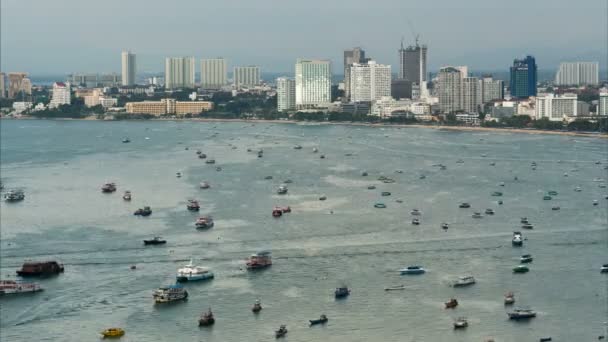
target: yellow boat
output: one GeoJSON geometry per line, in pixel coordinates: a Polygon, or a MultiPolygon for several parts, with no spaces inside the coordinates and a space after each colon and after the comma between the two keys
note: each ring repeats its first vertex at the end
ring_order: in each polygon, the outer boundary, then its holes
{"type": "Polygon", "coordinates": [[[123,329],[119,328],[109,328],[101,332],[104,338],[113,338],[122,337],[125,333],[125,331],[123,329]]]}

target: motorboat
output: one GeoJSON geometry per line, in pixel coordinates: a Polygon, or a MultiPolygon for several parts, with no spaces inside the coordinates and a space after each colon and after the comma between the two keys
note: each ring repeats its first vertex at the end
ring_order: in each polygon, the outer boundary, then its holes
{"type": "Polygon", "coordinates": [[[503,193],[498,191],[496,191],[492,193],[492,196],[499,197],[503,195],[503,193]]]}
{"type": "Polygon", "coordinates": [[[600,267],[600,272],[603,273],[608,273],[608,264],[603,264],[601,268],[600,267]]]}
{"type": "Polygon", "coordinates": [[[481,218],[483,217],[481,213],[479,212],[475,212],[472,214],[472,218],[481,218]]]}
{"type": "Polygon", "coordinates": [[[325,159],[325,155],[323,154],[321,154],[320,157],[320,159],[325,159]]]}
{"type": "Polygon", "coordinates": [[[210,326],[214,324],[215,323],[215,319],[211,310],[210,308],[207,312],[202,313],[198,321],[200,327],[201,326],[210,326]]]}
{"type": "Polygon", "coordinates": [[[7,295],[15,294],[30,293],[39,292],[43,290],[43,289],[40,285],[36,283],[16,281],[10,280],[0,280],[0,296],[7,295]]]}
{"type": "Polygon", "coordinates": [[[336,299],[344,298],[350,295],[351,290],[347,287],[340,287],[335,289],[334,294],[336,299]]]}
{"type": "Polygon", "coordinates": [[[327,196],[325,195],[321,195],[319,198],[320,201],[325,201],[327,198],[327,196]]]}
{"type": "Polygon", "coordinates": [[[516,309],[512,311],[507,313],[509,318],[509,319],[516,320],[523,320],[532,318],[536,317],[536,312],[530,309],[516,309]]]}
{"type": "Polygon", "coordinates": [[[295,144],[294,149],[298,150],[302,149],[302,146],[300,145],[296,145],[295,144]]]}
{"type": "Polygon", "coordinates": [[[548,195],[544,195],[543,198],[543,200],[552,200],[552,197],[548,195]]]}
{"type": "Polygon", "coordinates": [[[23,191],[19,190],[10,190],[12,191],[8,191],[4,196],[5,200],[8,202],[16,202],[24,200],[25,196],[23,191]]]}
{"type": "Polygon", "coordinates": [[[202,151],[201,150],[197,150],[196,153],[197,155],[201,155],[202,153],[202,151]]]}
{"type": "Polygon", "coordinates": [[[210,187],[209,183],[207,182],[201,182],[199,185],[200,188],[203,189],[209,189],[210,187]]]}
{"type": "Polygon", "coordinates": [[[403,285],[397,285],[395,286],[387,287],[383,290],[387,291],[390,291],[405,290],[405,286],[403,285]]]}
{"type": "Polygon", "coordinates": [[[198,155],[198,158],[201,159],[206,159],[207,157],[207,155],[203,153],[202,153],[198,155]]]}
{"type": "Polygon", "coordinates": [[[548,195],[553,196],[557,196],[558,194],[558,192],[553,190],[551,190],[547,192],[548,195]]]}
{"type": "Polygon", "coordinates": [[[166,244],[166,240],[161,239],[161,238],[157,236],[155,237],[147,240],[143,240],[145,246],[146,245],[157,245],[166,244]]]}
{"type": "Polygon", "coordinates": [[[287,194],[288,190],[287,186],[283,185],[281,185],[277,190],[277,194],[283,195],[281,194],[287,194]]]}
{"type": "Polygon", "coordinates": [[[283,210],[282,212],[281,208],[276,207],[274,208],[273,208],[272,212],[272,216],[276,218],[281,217],[283,214],[283,210]]]}
{"type": "Polygon", "coordinates": [[[222,167],[216,167],[216,171],[219,171],[217,172],[222,171],[222,167]]]}
{"type": "Polygon", "coordinates": [[[47,276],[59,274],[64,272],[64,266],[56,261],[45,261],[43,262],[26,262],[23,264],[21,269],[16,271],[17,275],[22,277],[33,276],[47,276]]]}
{"type": "Polygon", "coordinates": [[[470,204],[466,202],[464,202],[460,204],[459,207],[460,208],[470,208],[470,204]]]}
{"type": "Polygon", "coordinates": [[[421,214],[419,210],[418,209],[414,209],[409,213],[412,215],[417,216],[421,214]]]}
{"type": "Polygon", "coordinates": [[[189,199],[187,205],[187,210],[192,211],[199,211],[200,209],[200,205],[198,201],[191,199],[189,199]]]}
{"type": "Polygon", "coordinates": [[[208,159],[204,162],[207,164],[215,164],[215,160],[213,159],[208,159]]]}
{"type": "Polygon", "coordinates": [[[291,210],[290,206],[285,206],[287,207],[275,207],[278,208],[283,212],[281,213],[291,213],[291,210]]]}
{"type": "Polygon", "coordinates": [[[259,252],[252,254],[246,262],[247,269],[252,270],[260,269],[268,267],[272,265],[271,251],[259,251],[259,252]]]}
{"type": "Polygon", "coordinates": [[[494,213],[495,213],[493,209],[489,208],[488,207],[485,211],[485,214],[488,215],[494,215],[494,213]]]}
{"type": "Polygon", "coordinates": [[[290,179],[287,179],[282,183],[286,184],[290,184],[294,182],[290,179]]]}
{"type": "Polygon", "coordinates": [[[212,218],[209,216],[201,216],[203,217],[199,217],[195,222],[195,227],[198,229],[204,229],[211,228],[214,226],[214,222],[212,218]]]}
{"type": "Polygon", "coordinates": [[[447,230],[449,227],[448,223],[442,223],[441,226],[442,229],[447,230]]]}
{"type": "Polygon", "coordinates": [[[523,237],[521,233],[516,231],[517,232],[513,232],[512,245],[515,246],[522,246],[523,244],[523,237]]]}
{"type": "Polygon", "coordinates": [[[390,196],[391,194],[391,193],[387,191],[384,191],[380,194],[383,196],[390,196]]]}
{"type": "Polygon", "coordinates": [[[465,162],[464,161],[463,159],[459,159],[455,162],[460,164],[465,162]]]}
{"type": "Polygon", "coordinates": [[[377,202],[379,203],[375,203],[374,206],[376,208],[386,208],[386,205],[383,203],[377,202]]]}
{"type": "Polygon", "coordinates": [[[460,317],[453,323],[454,329],[463,329],[467,327],[468,327],[468,323],[467,319],[463,317],[460,317]]]}
{"type": "Polygon", "coordinates": [[[117,189],[116,184],[114,183],[104,183],[106,184],[102,185],[101,190],[104,193],[111,193],[116,191],[117,189]]]}
{"type": "Polygon", "coordinates": [[[280,338],[284,337],[287,333],[288,331],[285,325],[281,325],[279,329],[275,331],[275,336],[276,338],[280,338]]]}
{"type": "Polygon", "coordinates": [[[426,179],[426,175],[423,174],[419,176],[419,180],[420,179],[423,180],[421,179],[426,179]]]}
{"type": "Polygon", "coordinates": [[[527,266],[523,265],[519,265],[513,268],[513,273],[526,273],[530,270],[529,269],[527,266]]]}
{"type": "Polygon", "coordinates": [[[451,298],[449,301],[444,303],[446,309],[450,309],[455,308],[459,304],[457,300],[455,298],[451,298]]]}
{"type": "Polygon", "coordinates": [[[323,314],[317,319],[313,320],[309,320],[311,326],[319,324],[324,324],[328,322],[328,319],[326,315],[324,314],[323,314]]]}
{"type": "Polygon", "coordinates": [[[361,176],[366,177],[364,176],[368,176],[368,172],[363,171],[361,174],[361,176]]]}
{"type": "Polygon", "coordinates": [[[273,176],[269,175],[264,178],[266,180],[272,180],[273,178],[273,176]]]}
{"type": "Polygon", "coordinates": [[[553,211],[557,211],[561,209],[560,206],[554,206],[551,208],[553,211]]]}
{"type": "Polygon", "coordinates": [[[408,267],[401,269],[400,272],[401,275],[415,275],[424,274],[426,271],[423,267],[419,266],[408,266],[408,267]]]}
{"type": "Polygon", "coordinates": [[[117,338],[122,337],[125,333],[124,329],[120,328],[109,328],[102,331],[101,334],[103,337],[104,338],[117,338]]]}
{"type": "Polygon", "coordinates": [[[533,258],[531,254],[525,254],[520,257],[520,262],[523,263],[531,263],[533,260],[533,258]]]}
{"type": "Polygon", "coordinates": [[[366,188],[369,190],[373,190],[376,189],[376,186],[372,185],[370,185],[366,188]]]}
{"type": "Polygon", "coordinates": [[[513,292],[507,292],[504,296],[504,304],[506,305],[510,305],[514,304],[515,300],[515,297],[513,292]]]}
{"type": "Polygon", "coordinates": [[[594,205],[592,206],[596,206],[600,203],[596,200],[593,200],[592,204],[594,205]]]}
{"type": "Polygon", "coordinates": [[[312,152],[315,153],[319,152],[317,151],[319,150],[315,147],[316,148],[313,148],[312,152]]]}
{"type": "Polygon", "coordinates": [[[573,190],[576,192],[581,192],[582,190],[583,189],[579,186],[578,186],[573,190]]]}
{"type": "Polygon", "coordinates": [[[500,182],[498,185],[502,187],[506,186],[505,185],[505,183],[504,182],[500,182]]]}
{"type": "Polygon", "coordinates": [[[523,229],[532,229],[535,227],[532,224],[528,223],[524,223],[522,226],[523,229]]]}
{"type": "Polygon", "coordinates": [[[181,178],[182,177],[182,173],[180,172],[176,172],[176,176],[177,178],[181,178]]]}
{"type": "Polygon", "coordinates": [[[152,211],[150,207],[149,206],[145,206],[142,208],[137,209],[134,213],[134,215],[139,216],[150,216],[152,213],[152,211]]]}
{"type": "Polygon", "coordinates": [[[472,285],[476,283],[476,281],[474,277],[472,276],[462,276],[452,283],[452,287],[464,287],[472,285]]]}
{"type": "Polygon", "coordinates": [[[186,300],[188,297],[188,293],[182,286],[178,284],[162,287],[153,292],[153,296],[155,303],[166,303],[178,301],[182,300],[186,300]]]}
{"type": "Polygon", "coordinates": [[[127,201],[131,201],[132,197],[132,196],[131,192],[127,190],[123,195],[123,197],[122,195],[123,200],[127,201]]]}
{"type": "Polygon", "coordinates": [[[260,299],[256,300],[252,308],[252,312],[255,313],[259,313],[262,309],[261,301],[259,300],[260,299]]]}
{"type": "Polygon", "coordinates": [[[263,151],[259,151],[257,154],[258,159],[259,158],[262,158],[263,156],[263,151]]]}
{"type": "Polygon", "coordinates": [[[420,223],[419,219],[417,218],[413,218],[411,223],[413,224],[411,225],[419,225],[420,223]]]}
{"type": "Polygon", "coordinates": [[[503,203],[502,199],[501,201],[500,199],[497,203],[499,204],[497,205],[502,205],[503,203]]]}
{"type": "Polygon", "coordinates": [[[128,137],[124,137],[126,138],[123,138],[122,143],[130,143],[130,139],[128,137]]]}
{"type": "Polygon", "coordinates": [[[209,268],[200,266],[195,266],[193,263],[192,258],[189,263],[183,267],[178,269],[176,276],[176,281],[180,282],[199,281],[212,279],[214,278],[214,274],[209,268]]]}
{"type": "Polygon", "coordinates": [[[528,219],[525,217],[521,217],[520,222],[520,223],[525,224],[529,223],[528,219]]]}

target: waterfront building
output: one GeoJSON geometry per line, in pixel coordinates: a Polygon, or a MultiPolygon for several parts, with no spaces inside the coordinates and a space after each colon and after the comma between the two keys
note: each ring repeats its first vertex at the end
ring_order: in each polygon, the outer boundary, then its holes
{"type": "Polygon", "coordinates": [[[442,67],[438,74],[438,92],[440,112],[445,114],[454,113],[463,110],[462,99],[463,94],[462,87],[462,74],[460,70],[454,67],[449,66],[447,67],[442,67]]]}
{"type": "Polygon", "coordinates": [[[599,97],[599,99],[597,109],[597,114],[601,116],[608,116],[608,92],[600,92],[599,97]]]}
{"type": "Polygon", "coordinates": [[[331,103],[331,84],[332,80],[331,67],[331,62],[328,60],[320,60],[298,59],[295,66],[296,102],[297,109],[303,109],[327,106],[331,103]]]}
{"type": "Polygon", "coordinates": [[[560,66],[556,74],[555,80],[555,84],[564,86],[569,85],[573,86],[590,85],[597,85],[599,81],[599,62],[565,62],[560,64],[560,66]]]}
{"type": "Polygon", "coordinates": [[[404,48],[402,40],[401,47],[399,50],[399,69],[398,78],[407,80],[411,82],[419,84],[422,82],[427,81],[427,45],[419,45],[418,38],[416,38],[415,45],[404,48]]]}
{"type": "Polygon", "coordinates": [[[290,78],[281,77],[276,80],[277,86],[277,110],[280,112],[291,111],[296,109],[295,89],[296,89],[295,80],[290,78]]]}
{"type": "Polygon", "coordinates": [[[463,77],[462,80],[462,87],[461,85],[462,93],[462,110],[466,113],[478,113],[480,110],[482,102],[482,92],[480,80],[476,77],[463,77]]]}
{"type": "Polygon", "coordinates": [[[495,80],[490,76],[484,76],[480,79],[481,95],[481,102],[485,103],[497,100],[501,100],[504,99],[504,82],[501,80],[495,80]]]}
{"type": "Polygon", "coordinates": [[[51,99],[49,106],[51,108],[55,108],[61,105],[69,105],[71,102],[71,92],[69,83],[59,82],[55,82],[53,85],[51,99]]]}
{"type": "Polygon", "coordinates": [[[350,73],[351,67],[354,63],[361,64],[368,63],[369,59],[365,57],[365,51],[359,47],[352,48],[354,49],[344,51],[344,88],[345,96],[344,96],[347,101],[350,100],[351,95],[350,90],[351,89],[350,82],[351,77],[350,73]]]}
{"type": "Polygon", "coordinates": [[[351,102],[367,102],[374,101],[386,96],[391,96],[391,65],[386,65],[378,64],[374,61],[370,61],[364,64],[355,63],[350,66],[350,86],[351,102]]]}
{"type": "Polygon", "coordinates": [[[170,57],[165,60],[165,89],[192,88],[195,86],[195,61],[194,57],[170,57]]]}
{"type": "Polygon", "coordinates": [[[534,56],[527,56],[523,59],[515,59],[513,65],[510,69],[510,92],[512,97],[517,98],[526,98],[537,95],[537,67],[534,56]]]}
{"type": "Polygon", "coordinates": [[[159,101],[128,102],[125,106],[128,114],[149,114],[157,116],[166,115],[173,115],[198,114],[204,111],[210,111],[213,107],[213,103],[208,101],[177,101],[174,99],[163,99],[159,101]]]}
{"type": "Polygon", "coordinates": [[[136,70],[136,55],[128,51],[123,51],[121,54],[122,73],[121,74],[121,86],[131,86],[135,84],[136,70]]]}
{"type": "Polygon", "coordinates": [[[389,96],[385,96],[379,99],[378,99],[372,103],[371,111],[371,115],[377,116],[383,118],[387,118],[393,116],[393,113],[398,112],[411,112],[412,101],[408,99],[396,100],[389,96]]]}
{"type": "Polygon", "coordinates": [[[88,88],[107,87],[116,87],[121,86],[122,82],[121,75],[113,73],[109,74],[85,73],[74,73],[67,76],[67,82],[76,87],[76,86],[88,88]]]}
{"type": "Polygon", "coordinates": [[[564,94],[560,95],[552,94],[540,94],[536,97],[535,116],[536,119],[547,118],[552,121],[561,121],[568,118],[575,117],[578,115],[577,94],[564,94]]]}
{"type": "Polygon", "coordinates": [[[233,74],[234,84],[237,89],[243,87],[253,87],[259,85],[261,79],[260,74],[260,70],[259,66],[238,66],[233,68],[233,74]]]}
{"type": "Polygon", "coordinates": [[[14,99],[20,94],[31,95],[31,81],[27,78],[28,74],[21,72],[9,72],[8,75],[8,83],[9,81],[8,90],[8,98],[14,99]]]}
{"type": "Polygon", "coordinates": [[[201,59],[201,88],[206,89],[219,89],[227,84],[227,61],[223,58],[216,58],[212,59],[201,59]]]}

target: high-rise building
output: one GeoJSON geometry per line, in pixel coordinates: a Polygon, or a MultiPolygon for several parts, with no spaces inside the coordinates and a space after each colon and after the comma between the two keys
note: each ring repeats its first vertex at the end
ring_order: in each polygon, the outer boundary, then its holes
{"type": "Polygon", "coordinates": [[[463,79],[461,71],[454,67],[442,67],[438,74],[438,89],[439,105],[441,113],[448,114],[463,110],[462,101],[463,92],[462,89],[463,79]]]}
{"type": "Polygon", "coordinates": [[[504,82],[501,80],[495,80],[490,76],[483,76],[480,81],[481,85],[481,102],[486,103],[495,100],[502,100],[504,97],[504,82]]]}
{"type": "Polygon", "coordinates": [[[603,116],[608,116],[608,92],[600,92],[599,97],[599,99],[597,109],[597,114],[603,116]]]}
{"type": "Polygon", "coordinates": [[[0,98],[4,98],[6,95],[6,89],[5,78],[5,74],[4,72],[0,72],[0,98]]]}
{"type": "Polygon", "coordinates": [[[238,66],[233,69],[234,84],[237,88],[244,87],[248,87],[255,86],[260,84],[260,70],[259,66],[238,66]]]}
{"type": "Polygon", "coordinates": [[[219,89],[227,84],[227,64],[225,58],[216,58],[212,59],[201,59],[201,87],[204,89],[219,89]]]}
{"type": "Polygon", "coordinates": [[[462,80],[462,100],[461,104],[462,106],[462,110],[466,113],[478,113],[482,104],[481,99],[482,95],[480,81],[477,77],[463,77],[462,80]]]}
{"type": "Polygon", "coordinates": [[[51,100],[49,106],[51,108],[55,108],[61,105],[69,105],[71,102],[71,97],[70,84],[62,82],[56,82],[53,84],[52,95],[51,100]]]}
{"type": "Polygon", "coordinates": [[[8,89],[8,98],[12,99],[16,98],[18,94],[31,95],[31,83],[27,77],[27,73],[19,72],[9,72],[8,75],[9,86],[8,89]]]}
{"type": "Polygon", "coordinates": [[[565,94],[561,95],[549,94],[540,94],[536,98],[535,113],[536,119],[547,118],[552,121],[561,121],[565,118],[570,117],[576,117],[578,112],[577,98],[577,94],[565,94]]]}
{"type": "Polygon", "coordinates": [[[526,98],[537,95],[537,66],[534,57],[528,56],[524,59],[515,59],[513,65],[510,69],[510,92],[512,97],[519,98],[526,98]]]}
{"type": "Polygon", "coordinates": [[[427,45],[419,45],[418,39],[416,39],[415,45],[404,48],[402,40],[401,47],[399,50],[399,71],[398,78],[407,80],[414,83],[420,84],[420,82],[427,81],[427,45]]]}
{"type": "Polygon", "coordinates": [[[280,112],[295,110],[296,108],[295,92],[296,87],[294,79],[283,77],[277,78],[277,110],[280,112]]]}
{"type": "Polygon", "coordinates": [[[169,89],[184,88],[193,88],[195,85],[195,61],[194,57],[171,57],[165,59],[165,88],[169,89]]]}
{"type": "Polygon", "coordinates": [[[116,87],[122,85],[121,75],[115,74],[92,74],[74,73],[67,76],[67,82],[75,86],[81,86],[86,88],[109,87],[116,87]]]}
{"type": "Polygon", "coordinates": [[[136,70],[136,55],[128,51],[124,51],[121,53],[122,71],[122,83],[121,81],[122,86],[131,86],[135,84],[136,70]]]}
{"type": "Polygon", "coordinates": [[[370,102],[391,95],[391,65],[386,65],[378,64],[374,61],[370,61],[364,64],[354,63],[350,68],[350,100],[353,102],[370,102]]]}
{"type": "Polygon", "coordinates": [[[561,64],[556,74],[555,81],[555,85],[597,85],[599,81],[599,62],[566,62],[561,64]]]}
{"type": "Polygon", "coordinates": [[[295,66],[296,98],[296,106],[298,109],[313,108],[319,106],[327,106],[331,101],[331,85],[332,81],[331,64],[330,60],[318,60],[298,59],[295,66]]]}
{"type": "Polygon", "coordinates": [[[351,89],[350,82],[351,77],[350,74],[350,69],[352,65],[356,63],[361,64],[365,63],[369,60],[365,56],[365,51],[359,47],[352,48],[354,49],[344,51],[344,75],[345,97],[348,100],[350,100],[350,87],[351,89]]]}

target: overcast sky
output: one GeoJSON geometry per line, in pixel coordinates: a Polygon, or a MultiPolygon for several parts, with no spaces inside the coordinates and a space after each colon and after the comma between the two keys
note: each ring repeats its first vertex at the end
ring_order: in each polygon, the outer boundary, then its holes
{"type": "Polygon", "coordinates": [[[129,49],[137,54],[138,71],[163,71],[165,56],[226,57],[230,66],[254,64],[262,66],[262,71],[293,72],[293,65],[297,57],[332,59],[335,73],[340,73],[342,68],[342,51],[353,46],[362,46],[368,55],[380,63],[389,64],[397,71],[397,51],[402,36],[410,44],[413,40],[413,30],[421,35],[421,41],[429,45],[429,66],[431,70],[443,65],[468,65],[470,70],[484,70],[507,69],[514,57],[532,53],[541,69],[554,68],[561,60],[598,60],[604,70],[606,65],[608,0],[308,0],[112,0],[94,1],[72,0],[0,0],[1,12],[0,67],[2,71],[25,71],[34,74],[60,74],[72,72],[120,72],[120,50],[129,49]]]}

